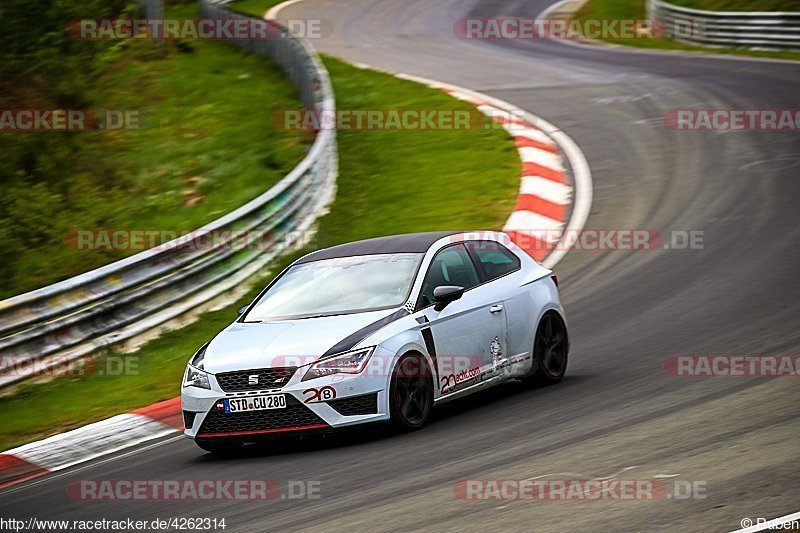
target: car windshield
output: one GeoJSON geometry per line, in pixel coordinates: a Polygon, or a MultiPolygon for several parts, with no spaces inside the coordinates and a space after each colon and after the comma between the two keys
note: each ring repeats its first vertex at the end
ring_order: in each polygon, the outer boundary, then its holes
{"type": "Polygon", "coordinates": [[[417,269],[424,254],[405,253],[368,255],[328,259],[299,264],[290,267],[260,298],[243,319],[247,322],[262,321],[274,319],[303,318],[368,311],[401,306],[407,300],[417,269]]]}

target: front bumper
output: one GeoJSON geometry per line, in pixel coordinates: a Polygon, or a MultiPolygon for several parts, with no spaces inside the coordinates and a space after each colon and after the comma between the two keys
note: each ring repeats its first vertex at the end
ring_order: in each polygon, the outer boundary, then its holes
{"type": "Polygon", "coordinates": [[[209,439],[255,440],[265,437],[302,432],[322,431],[342,427],[389,420],[388,397],[388,380],[386,376],[372,376],[361,374],[337,374],[300,382],[307,367],[298,368],[287,384],[281,388],[228,392],[222,390],[216,376],[209,374],[211,390],[194,387],[183,387],[181,397],[186,428],[184,434],[190,438],[209,439]],[[287,395],[287,408],[281,409],[227,413],[217,407],[217,402],[225,398],[237,398],[267,395],[278,393],[287,395]]]}

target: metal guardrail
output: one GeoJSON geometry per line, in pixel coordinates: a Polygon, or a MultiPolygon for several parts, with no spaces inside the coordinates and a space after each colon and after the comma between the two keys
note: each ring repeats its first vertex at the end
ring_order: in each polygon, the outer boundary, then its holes
{"type": "Polygon", "coordinates": [[[718,12],[693,9],[673,5],[661,0],[648,0],[648,17],[662,22],[665,34],[680,41],[709,46],[736,46],[766,49],[800,49],[800,12],[718,12]]]}
{"type": "MultiPolygon", "coordinates": [[[[288,248],[303,244],[316,219],[333,197],[338,166],[335,130],[320,130],[305,159],[285,177],[266,192],[232,212],[181,238],[52,285],[0,301],[0,387],[40,374],[43,369],[66,365],[99,349],[139,335],[223,296],[288,248]],[[268,236],[269,246],[236,248],[232,231],[249,231],[268,236]],[[207,246],[208,234],[222,236],[214,246],[207,246]]],[[[328,113],[335,110],[334,95],[327,72],[312,47],[302,38],[281,27],[281,36],[266,40],[233,42],[241,48],[270,58],[285,70],[290,81],[300,93],[303,104],[307,109],[328,113]]],[[[206,0],[200,0],[201,17],[214,19],[249,18],[206,0]]]]}

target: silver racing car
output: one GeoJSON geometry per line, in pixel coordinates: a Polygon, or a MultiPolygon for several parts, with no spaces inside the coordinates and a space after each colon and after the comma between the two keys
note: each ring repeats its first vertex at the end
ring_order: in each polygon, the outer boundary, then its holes
{"type": "Polygon", "coordinates": [[[512,379],[548,384],[559,382],[565,373],[569,348],[566,320],[559,298],[556,276],[511,242],[507,234],[496,232],[430,232],[383,237],[345,244],[317,251],[298,259],[273,280],[251,304],[241,309],[239,318],[199,349],[189,362],[182,382],[182,405],[187,435],[206,451],[231,451],[248,442],[275,435],[326,430],[359,424],[387,421],[404,430],[418,429],[429,420],[433,406],[512,379]]]}

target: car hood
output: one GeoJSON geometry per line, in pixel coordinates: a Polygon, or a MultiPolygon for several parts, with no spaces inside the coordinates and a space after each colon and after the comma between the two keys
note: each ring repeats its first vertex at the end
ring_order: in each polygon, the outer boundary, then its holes
{"type": "Polygon", "coordinates": [[[207,346],[203,366],[206,371],[212,373],[273,367],[296,366],[313,362],[345,338],[358,331],[397,312],[396,309],[324,317],[251,323],[234,322],[216,336],[207,346]]]}

